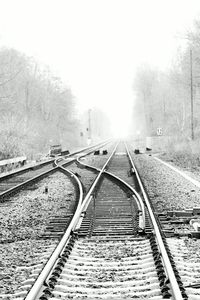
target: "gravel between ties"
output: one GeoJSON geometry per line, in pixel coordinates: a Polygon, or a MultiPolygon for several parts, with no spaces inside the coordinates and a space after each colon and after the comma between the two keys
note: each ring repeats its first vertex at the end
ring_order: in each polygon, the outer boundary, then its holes
{"type": "Polygon", "coordinates": [[[8,201],[0,204],[1,208],[0,213],[0,218],[1,230],[0,241],[1,245],[0,250],[0,294],[16,293],[23,281],[27,279],[36,264],[42,263],[44,264],[48,256],[40,258],[39,253],[52,252],[58,241],[56,240],[51,240],[37,239],[44,233],[50,218],[56,216],[62,216],[67,215],[71,202],[75,200],[75,191],[73,186],[69,179],[63,174],[59,172],[56,172],[32,186],[33,190],[25,190],[18,193],[8,201]],[[48,187],[48,193],[45,193],[45,188],[48,187]]]}
{"type": "MultiPolygon", "coordinates": [[[[113,145],[111,145],[107,147],[103,147],[100,151],[100,153],[101,154],[97,155],[92,154],[81,158],[80,161],[81,162],[84,164],[101,169],[110,155],[113,150],[113,145]],[[108,153],[109,154],[103,155],[102,156],[102,151],[107,149],[108,153]]],[[[67,169],[74,173],[77,173],[79,177],[79,178],[82,183],[84,187],[85,193],[88,192],[89,189],[97,176],[98,173],[92,171],[85,168],[83,168],[83,169],[79,167],[74,163],[67,167],[67,169]]]]}
{"type": "Polygon", "coordinates": [[[81,158],[81,161],[84,163],[97,168],[102,168],[109,157],[113,150],[115,145],[114,144],[110,144],[105,146],[100,149],[100,154],[98,155],[91,154],[91,155],[81,158]],[[104,155],[102,154],[104,150],[107,150],[108,153],[104,155]]]}

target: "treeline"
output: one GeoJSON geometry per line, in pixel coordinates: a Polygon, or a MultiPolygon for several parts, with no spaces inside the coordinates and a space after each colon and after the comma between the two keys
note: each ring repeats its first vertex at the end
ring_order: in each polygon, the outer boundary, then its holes
{"type": "Polygon", "coordinates": [[[78,137],[79,125],[74,113],[74,100],[70,89],[64,86],[59,78],[53,76],[47,67],[42,69],[39,66],[36,61],[12,49],[0,49],[0,110],[1,114],[0,121],[0,158],[6,158],[25,154],[32,157],[37,153],[43,153],[47,152],[51,143],[63,142],[66,146],[70,143],[75,143],[78,137]]]}
{"type": "MultiPolygon", "coordinates": [[[[62,144],[63,149],[73,149],[78,147],[87,145],[89,136],[88,127],[88,113],[86,112],[81,115],[77,113],[75,99],[70,89],[63,84],[60,78],[54,76],[51,72],[48,67],[42,67],[33,59],[13,49],[6,49],[0,49],[0,159],[24,155],[31,159],[36,159],[43,155],[48,153],[50,145],[58,143],[62,144]]],[[[91,116],[92,136],[93,140],[102,139],[108,134],[107,119],[105,115],[96,109],[92,109],[91,116]]]]}
{"type": "Polygon", "coordinates": [[[134,88],[136,95],[133,120],[134,120],[134,126],[143,136],[155,136],[157,133],[157,128],[162,128],[163,135],[172,137],[181,140],[192,140],[192,122],[194,129],[194,136],[197,140],[200,136],[200,52],[200,20],[196,20],[194,24],[194,29],[190,32],[188,32],[183,36],[178,37],[184,39],[186,43],[185,50],[179,51],[172,65],[171,69],[165,72],[159,70],[146,65],[141,66],[137,72],[134,83],[134,88]],[[191,116],[191,96],[193,99],[193,105],[194,117],[191,116]]]}

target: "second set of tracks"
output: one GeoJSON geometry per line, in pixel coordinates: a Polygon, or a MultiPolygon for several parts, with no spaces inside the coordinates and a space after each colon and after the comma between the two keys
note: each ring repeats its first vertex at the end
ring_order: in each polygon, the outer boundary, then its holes
{"type": "Polygon", "coordinates": [[[77,162],[78,167],[71,166],[71,174],[76,182],[79,192],[79,202],[75,213],[62,239],[25,297],[26,300],[41,299],[39,300],[56,299],[130,299],[134,298],[158,300],[163,299],[173,299],[177,300],[188,299],[168,247],[155,218],[149,202],[132,161],[128,148],[120,142],[110,154],[105,156],[106,161],[101,168],[94,167],[87,159],[79,157],[77,162]],[[84,189],[83,172],[94,174],[89,187],[84,189]]]}

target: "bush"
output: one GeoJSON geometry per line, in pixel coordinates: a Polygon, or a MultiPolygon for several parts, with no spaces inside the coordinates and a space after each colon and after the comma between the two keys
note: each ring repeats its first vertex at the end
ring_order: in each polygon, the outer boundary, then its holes
{"type": "Polygon", "coordinates": [[[12,136],[1,136],[0,139],[0,159],[6,159],[23,155],[23,153],[20,148],[20,144],[18,139],[12,136]]]}

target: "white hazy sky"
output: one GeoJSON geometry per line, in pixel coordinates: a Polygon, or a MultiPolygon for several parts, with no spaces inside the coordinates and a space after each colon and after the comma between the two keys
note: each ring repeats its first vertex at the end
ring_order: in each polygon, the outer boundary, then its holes
{"type": "Polygon", "coordinates": [[[70,87],[81,108],[100,107],[110,115],[117,132],[126,130],[131,113],[134,96],[132,86],[137,66],[144,62],[163,68],[168,67],[178,46],[184,42],[174,37],[191,27],[194,18],[200,16],[200,0],[195,0],[0,0],[0,46],[6,46],[13,47],[29,55],[33,56],[39,61],[48,65],[70,87]],[[120,117],[122,112],[124,117],[120,117]]]}

